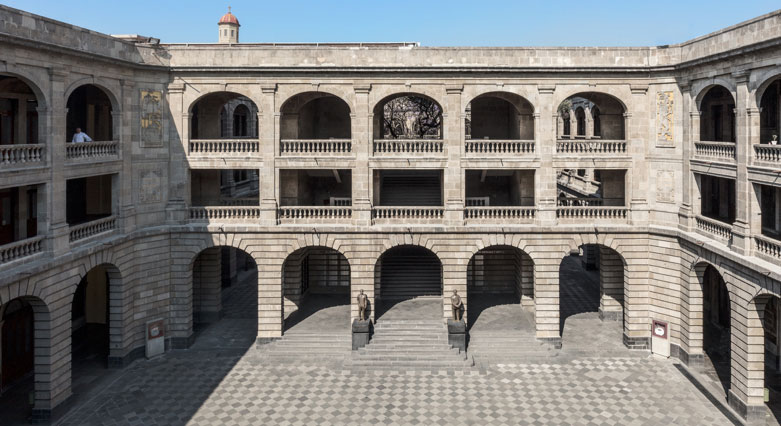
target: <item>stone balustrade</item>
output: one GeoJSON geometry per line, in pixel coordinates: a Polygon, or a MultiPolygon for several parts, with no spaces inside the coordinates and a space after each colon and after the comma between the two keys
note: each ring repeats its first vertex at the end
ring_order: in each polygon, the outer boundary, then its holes
{"type": "Polygon", "coordinates": [[[42,252],[43,248],[44,236],[36,236],[0,246],[0,264],[2,264],[27,257],[42,252]]]}
{"type": "Polygon", "coordinates": [[[621,206],[559,206],[556,211],[558,219],[563,220],[591,221],[596,220],[625,221],[628,217],[629,208],[621,206]]]}
{"type": "Polygon", "coordinates": [[[465,142],[465,152],[467,156],[488,155],[502,155],[506,154],[523,155],[533,155],[535,152],[535,142],[532,140],[513,140],[467,139],[465,142]]]}
{"type": "Polygon", "coordinates": [[[402,206],[375,206],[372,210],[372,216],[376,223],[396,223],[399,221],[424,222],[440,222],[444,216],[444,207],[438,207],[402,206]]]}
{"type": "Polygon", "coordinates": [[[220,206],[259,206],[259,198],[248,197],[246,198],[221,198],[219,202],[220,206]]]}
{"type": "Polygon", "coordinates": [[[707,234],[716,238],[727,244],[731,243],[733,234],[731,225],[712,219],[702,216],[696,216],[696,223],[697,229],[703,231],[707,234]]]}
{"type": "Polygon", "coordinates": [[[112,231],[116,229],[117,223],[116,216],[112,215],[107,217],[80,224],[71,226],[69,232],[69,242],[75,242],[89,238],[94,236],[100,234],[112,231]]]}
{"type": "Polygon", "coordinates": [[[0,168],[5,168],[20,167],[28,165],[39,164],[45,161],[44,156],[44,144],[20,144],[18,145],[0,145],[0,168]]]}
{"type": "Polygon", "coordinates": [[[191,139],[189,142],[189,150],[190,154],[202,155],[215,154],[242,154],[259,153],[259,139],[242,138],[244,139],[191,139]]]}
{"type": "Polygon", "coordinates": [[[562,207],[596,207],[603,206],[605,200],[601,198],[558,198],[558,205],[562,207]]]}
{"type": "Polygon", "coordinates": [[[280,143],[280,155],[286,155],[290,156],[299,155],[311,155],[315,154],[322,155],[337,155],[348,154],[352,152],[352,140],[348,139],[283,139],[280,143]]]}
{"type": "Polygon", "coordinates": [[[474,207],[465,207],[464,212],[464,220],[468,223],[533,223],[536,211],[535,207],[505,206],[476,206],[474,207]]]}
{"type": "Polygon", "coordinates": [[[350,224],[344,221],[352,217],[352,207],[336,206],[289,206],[287,207],[282,207],[278,209],[278,216],[280,223],[320,223],[333,222],[350,224]]]}
{"type": "Polygon", "coordinates": [[[755,157],[755,161],[759,162],[772,163],[777,165],[781,165],[781,145],[759,144],[755,144],[754,147],[755,157]]]}
{"type": "Polygon", "coordinates": [[[695,147],[695,157],[700,157],[713,160],[718,160],[735,161],[736,149],[736,144],[732,142],[718,142],[700,141],[694,143],[695,147]]]}
{"type": "Polygon", "coordinates": [[[118,141],[93,141],[91,142],[71,143],[66,143],[66,159],[71,161],[76,160],[105,160],[107,159],[114,160],[119,158],[118,153],[118,141]]]}
{"type": "Polygon", "coordinates": [[[205,207],[192,207],[189,209],[190,213],[190,220],[195,221],[238,221],[255,220],[260,218],[261,212],[260,207],[250,206],[209,206],[205,207]]]}
{"type": "Polygon", "coordinates": [[[603,140],[599,139],[583,140],[574,140],[562,139],[556,141],[556,152],[560,154],[580,155],[581,154],[604,155],[627,154],[627,142],[622,140],[603,140]]]}
{"type": "Polygon", "coordinates": [[[764,236],[756,235],[754,236],[755,244],[755,248],[758,253],[777,259],[781,259],[781,241],[772,239],[764,236]]]}
{"type": "Polygon", "coordinates": [[[373,145],[373,151],[375,155],[411,154],[434,155],[438,155],[444,153],[444,141],[439,139],[375,139],[373,145]]]}

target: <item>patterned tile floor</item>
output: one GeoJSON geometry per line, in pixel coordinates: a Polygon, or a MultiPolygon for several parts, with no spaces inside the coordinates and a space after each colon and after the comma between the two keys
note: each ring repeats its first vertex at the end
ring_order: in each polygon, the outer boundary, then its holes
{"type": "MultiPolygon", "coordinates": [[[[413,424],[430,425],[542,425],[546,424],[571,425],[727,425],[732,423],[677,370],[673,361],[654,359],[647,354],[620,350],[620,329],[615,322],[608,323],[597,333],[604,338],[590,341],[578,341],[579,327],[593,327],[598,321],[591,312],[574,314],[566,321],[563,353],[555,358],[491,367],[485,374],[435,373],[423,371],[358,374],[316,360],[273,364],[261,361],[252,343],[255,333],[252,285],[234,287],[225,293],[225,318],[201,331],[192,349],[171,352],[155,360],[139,360],[123,370],[109,371],[99,385],[79,396],[53,424],[62,425],[313,425],[413,424]],[[583,356],[584,352],[567,349],[567,340],[577,349],[600,353],[603,343],[616,338],[619,343],[601,356],[583,356]]],[[[485,313],[486,327],[502,327],[501,321],[485,313]]],[[[3,415],[0,424],[7,424],[3,415]]]]}

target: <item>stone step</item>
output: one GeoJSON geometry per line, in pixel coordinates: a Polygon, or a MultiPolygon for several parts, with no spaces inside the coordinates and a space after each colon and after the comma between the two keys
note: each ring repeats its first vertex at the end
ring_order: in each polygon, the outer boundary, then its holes
{"type": "Polygon", "coordinates": [[[458,354],[461,352],[456,348],[444,349],[442,347],[425,350],[418,349],[412,350],[394,350],[366,348],[362,348],[356,351],[356,355],[379,356],[384,356],[415,355],[428,356],[435,355],[439,356],[448,354],[449,353],[458,354]]]}
{"type": "MultiPolygon", "coordinates": [[[[409,342],[404,345],[402,349],[405,350],[426,350],[430,349],[435,350],[442,350],[443,344],[441,343],[435,344],[431,342],[409,342]]],[[[391,343],[387,343],[372,341],[370,346],[372,350],[393,350],[399,348],[399,345],[391,343]]]]}

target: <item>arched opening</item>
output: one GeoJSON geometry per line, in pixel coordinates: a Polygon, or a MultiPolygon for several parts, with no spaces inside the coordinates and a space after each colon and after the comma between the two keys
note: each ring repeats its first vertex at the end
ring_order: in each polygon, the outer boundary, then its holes
{"type": "Polygon", "coordinates": [[[623,103],[611,95],[595,92],[583,92],[569,97],[560,104],[557,110],[557,133],[559,139],[588,139],[625,140],[625,117],[626,109],[623,103]]]}
{"type": "Polygon", "coordinates": [[[351,126],[350,107],[344,100],[331,94],[322,92],[308,92],[296,95],[285,102],[280,109],[281,114],[280,121],[280,135],[282,140],[343,139],[351,139],[351,126]]]}
{"type": "Polygon", "coordinates": [[[700,141],[729,142],[735,142],[735,101],[730,92],[722,86],[717,85],[710,88],[703,97],[700,102],[700,141]]]}
{"type": "Polygon", "coordinates": [[[522,97],[511,93],[493,92],[481,95],[475,98],[467,105],[465,122],[466,128],[466,139],[513,140],[534,140],[534,113],[532,105],[522,97]]]}
{"type": "Polygon", "coordinates": [[[534,266],[530,257],[520,249],[509,246],[492,246],[483,249],[474,254],[468,263],[467,274],[468,328],[471,334],[496,332],[505,333],[524,329],[534,331],[533,312],[523,310],[523,306],[530,308],[534,306],[533,270],[534,266]]]}
{"type": "Polygon", "coordinates": [[[559,272],[560,328],[563,347],[588,350],[596,348],[603,350],[623,350],[623,337],[625,264],[620,254],[611,248],[596,244],[586,244],[562,259],[559,272]]]}
{"type": "Polygon", "coordinates": [[[760,102],[760,139],[759,144],[780,144],[779,139],[781,139],[781,128],[779,124],[781,121],[781,78],[777,78],[776,80],[769,84],[763,93],[760,102]]]}
{"type": "Polygon", "coordinates": [[[190,139],[198,140],[243,138],[258,139],[258,114],[259,110],[256,104],[246,96],[232,92],[215,92],[204,96],[197,100],[190,108],[190,139]]]}
{"type": "Polygon", "coordinates": [[[35,315],[33,307],[25,298],[16,298],[0,306],[0,410],[3,420],[11,423],[28,421],[32,409],[31,396],[34,391],[35,345],[35,315]]]}
{"type": "Polygon", "coordinates": [[[559,207],[578,207],[589,206],[593,207],[608,206],[626,206],[627,170],[617,169],[599,169],[588,168],[584,169],[557,169],[557,202],[559,207]]]}
{"type": "Polygon", "coordinates": [[[726,395],[730,387],[730,372],[731,350],[730,344],[731,330],[730,326],[731,316],[729,295],[725,281],[716,269],[712,265],[707,265],[702,274],[702,301],[703,335],[704,369],[706,374],[715,382],[720,383],[726,395]]]}
{"type": "Polygon", "coordinates": [[[86,84],[75,89],[70,95],[67,101],[67,116],[66,121],[68,142],[82,142],[90,140],[99,141],[112,141],[114,137],[112,106],[111,100],[104,90],[92,84],[86,84]],[[88,139],[78,136],[74,138],[78,128],[90,138],[88,139]]]}
{"type": "Polygon", "coordinates": [[[198,254],[192,263],[192,310],[195,338],[193,348],[206,347],[217,344],[224,345],[228,344],[231,348],[243,350],[250,348],[257,338],[258,322],[258,268],[254,258],[243,250],[225,246],[206,248],[198,254]],[[225,335],[230,335],[230,341],[226,343],[225,335]]]}
{"type": "Polygon", "coordinates": [[[19,78],[0,74],[0,145],[39,144],[39,123],[37,111],[39,104],[35,93],[29,85],[19,78]]]}
{"type": "Polygon", "coordinates": [[[380,256],[375,265],[375,295],[379,295],[377,305],[376,317],[395,314],[403,318],[407,314],[412,317],[441,318],[442,314],[442,265],[438,257],[431,251],[423,247],[411,245],[403,245],[389,249],[380,256]]]}
{"type": "Polygon", "coordinates": [[[374,139],[443,139],[443,109],[436,101],[424,95],[414,94],[396,94],[388,97],[379,102],[375,107],[373,116],[374,122],[374,139]]]}
{"type": "Polygon", "coordinates": [[[777,423],[781,423],[781,298],[774,296],[762,296],[753,301],[762,324],[764,338],[763,345],[764,362],[762,363],[764,375],[765,402],[769,410],[768,416],[777,423]]]}
{"type": "Polygon", "coordinates": [[[282,270],[284,305],[284,333],[320,333],[337,332],[341,334],[350,333],[350,266],[345,256],[337,250],[319,246],[299,249],[289,255],[284,262],[282,270]]]}

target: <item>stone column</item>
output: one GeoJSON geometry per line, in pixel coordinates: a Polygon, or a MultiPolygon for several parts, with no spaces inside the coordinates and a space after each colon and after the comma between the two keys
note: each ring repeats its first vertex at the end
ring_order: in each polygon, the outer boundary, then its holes
{"type": "Polygon", "coordinates": [[[555,114],[556,118],[557,127],[556,132],[556,139],[558,139],[563,138],[564,134],[564,119],[558,112],[555,114]]]}
{"type": "Polygon", "coordinates": [[[262,258],[256,258],[255,261],[258,266],[258,343],[262,343],[271,339],[282,337],[284,322],[282,300],[282,270],[284,259],[269,259],[267,256],[262,258]]]}
{"type": "Polygon", "coordinates": [[[621,259],[616,252],[603,246],[599,246],[599,256],[600,296],[599,315],[602,320],[618,321],[622,320],[624,295],[624,267],[621,259]]]}
{"type": "Polygon", "coordinates": [[[124,80],[120,80],[120,111],[111,111],[113,130],[113,138],[118,144],[118,155],[122,162],[122,172],[119,179],[120,190],[119,205],[119,211],[120,229],[127,234],[131,233],[135,227],[135,207],[133,196],[132,139],[132,122],[136,93],[134,83],[124,80]]]}
{"type": "Polygon", "coordinates": [[[523,308],[534,310],[535,305],[534,294],[534,264],[531,258],[525,253],[520,254],[520,292],[521,304],[523,308]]]}
{"type": "Polygon", "coordinates": [[[279,149],[279,114],[276,110],[275,96],[277,88],[277,84],[263,84],[261,88],[262,96],[259,115],[260,139],[260,153],[262,160],[262,167],[259,171],[260,175],[259,190],[261,217],[260,221],[262,226],[274,226],[277,222],[277,190],[278,174],[274,162],[279,149]]]}
{"type": "Polygon", "coordinates": [[[354,85],[355,97],[355,112],[352,116],[352,150],[355,157],[355,166],[352,171],[352,187],[353,225],[360,226],[371,226],[371,200],[370,196],[371,178],[371,171],[369,167],[369,161],[371,141],[371,118],[369,100],[369,95],[371,88],[370,84],[356,84],[354,85]]]}
{"type": "Polygon", "coordinates": [[[27,98],[19,98],[17,103],[16,120],[16,129],[14,129],[15,137],[14,144],[27,144],[27,98]]]}
{"type": "Polygon", "coordinates": [[[683,100],[682,102],[683,120],[681,127],[682,131],[682,147],[683,157],[681,183],[682,193],[682,203],[678,215],[680,229],[689,232],[693,230],[692,195],[692,175],[690,161],[692,157],[693,140],[692,125],[695,113],[691,110],[693,101],[689,83],[682,83],[680,87],[683,100]]]}
{"type": "Polygon", "coordinates": [[[735,186],[736,217],[733,226],[733,233],[732,248],[740,254],[747,255],[750,250],[751,235],[748,222],[750,193],[751,188],[749,184],[747,168],[750,156],[751,142],[749,128],[749,93],[748,84],[750,72],[740,72],[732,75],[737,80],[736,96],[736,153],[737,175],[735,186]]]}
{"type": "Polygon", "coordinates": [[[592,139],[594,135],[594,127],[593,118],[591,114],[591,108],[587,105],[584,109],[585,133],[585,139],[592,139]]]}
{"type": "Polygon", "coordinates": [[[188,167],[182,167],[183,164],[187,164],[187,156],[189,148],[191,117],[188,111],[188,106],[184,105],[184,97],[185,85],[178,81],[169,85],[167,89],[171,125],[168,147],[169,157],[168,168],[169,194],[166,206],[166,213],[167,221],[172,224],[183,222],[188,217],[187,207],[191,200],[190,195],[190,171],[188,167]]]}
{"type": "Polygon", "coordinates": [[[730,341],[731,351],[731,361],[730,388],[728,394],[728,401],[730,406],[745,419],[747,424],[764,424],[766,409],[764,402],[764,333],[763,322],[765,298],[761,298],[757,302],[739,303],[735,300],[731,300],[731,337],[730,341]]]}
{"type": "Polygon", "coordinates": [[[66,151],[66,120],[67,110],[64,97],[62,95],[65,91],[65,81],[67,74],[63,69],[50,69],[51,99],[51,124],[49,128],[49,134],[46,138],[47,146],[51,153],[51,191],[49,191],[50,199],[47,210],[52,233],[52,246],[54,257],[67,253],[70,249],[69,236],[69,227],[66,221],[67,202],[66,195],[66,181],[64,177],[64,167],[66,151]]]}
{"type": "MultiPolygon", "coordinates": [[[[556,148],[556,133],[555,124],[558,117],[556,106],[552,105],[555,86],[538,86],[538,108],[535,114],[535,146],[536,154],[540,160],[540,165],[535,172],[535,184],[536,188],[535,195],[537,205],[536,226],[554,226],[557,221],[556,214],[557,192],[557,171],[553,167],[553,158],[556,148]]],[[[570,135],[574,134],[571,124],[570,135]]]]}
{"type": "Polygon", "coordinates": [[[456,226],[463,224],[463,217],[464,201],[462,197],[462,189],[463,172],[461,168],[461,159],[463,155],[464,137],[465,130],[464,123],[461,119],[461,96],[463,89],[463,85],[450,85],[445,87],[446,93],[446,105],[444,105],[443,119],[445,151],[447,156],[447,166],[444,171],[443,190],[445,209],[444,224],[456,226]]]}
{"type": "Polygon", "coordinates": [[[220,248],[217,247],[204,250],[195,261],[193,268],[193,281],[194,321],[200,323],[212,323],[219,320],[222,312],[221,295],[222,274],[221,269],[222,266],[220,248]]]}
{"type": "Polygon", "coordinates": [[[624,136],[627,143],[627,149],[632,159],[632,169],[627,171],[625,178],[625,201],[631,209],[631,224],[647,224],[650,216],[650,209],[648,200],[650,184],[648,163],[646,159],[650,154],[650,144],[646,144],[643,135],[650,134],[649,129],[655,134],[654,124],[655,109],[649,110],[640,106],[649,103],[647,85],[631,87],[631,105],[635,111],[625,111],[624,116],[624,136]]]}
{"type": "Polygon", "coordinates": [[[537,339],[560,345],[561,341],[560,328],[559,271],[563,253],[569,252],[566,246],[550,246],[549,251],[537,253],[534,259],[534,279],[535,325],[537,339]]]}

